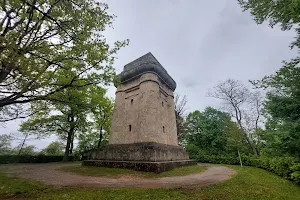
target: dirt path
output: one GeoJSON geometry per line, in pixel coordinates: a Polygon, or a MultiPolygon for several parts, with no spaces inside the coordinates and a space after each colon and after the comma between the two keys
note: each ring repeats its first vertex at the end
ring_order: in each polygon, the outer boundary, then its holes
{"type": "MultiPolygon", "coordinates": [[[[226,167],[203,164],[201,165],[209,168],[201,173],[184,176],[176,177],[168,177],[149,179],[145,178],[131,177],[114,178],[100,177],[96,177],[84,176],[66,172],[55,170],[58,168],[69,165],[69,164],[53,164],[46,165],[42,165],[28,165],[14,166],[10,167],[8,171],[9,175],[19,177],[31,179],[38,180],[47,184],[66,187],[66,186],[73,187],[89,187],[110,188],[114,187],[116,188],[120,187],[135,188],[155,188],[178,187],[190,186],[195,185],[200,186],[204,186],[218,183],[231,178],[232,175],[236,173],[234,170],[226,167]]],[[[80,165],[78,164],[70,164],[71,165],[80,165]]]]}

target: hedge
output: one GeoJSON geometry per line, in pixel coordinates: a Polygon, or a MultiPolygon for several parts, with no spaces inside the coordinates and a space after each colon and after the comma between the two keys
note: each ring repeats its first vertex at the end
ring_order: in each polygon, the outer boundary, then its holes
{"type": "MultiPolygon", "coordinates": [[[[19,155],[21,156],[15,155],[0,155],[0,164],[19,163],[42,163],[55,162],[59,162],[63,160],[63,156],[59,156],[39,155],[19,155]]],[[[69,156],[69,161],[74,161],[79,160],[79,157],[77,156],[69,156]]]]}
{"type": "MultiPolygon", "coordinates": [[[[293,181],[300,184],[300,159],[293,157],[275,157],[253,156],[249,156],[242,154],[241,157],[243,165],[248,166],[253,166],[259,168],[261,168],[274,173],[285,178],[293,181]]],[[[190,157],[197,160],[199,162],[219,164],[239,165],[240,163],[239,159],[237,155],[206,155],[201,152],[201,150],[197,153],[196,149],[193,147],[191,148],[187,148],[187,151],[190,153],[190,157]]]]}

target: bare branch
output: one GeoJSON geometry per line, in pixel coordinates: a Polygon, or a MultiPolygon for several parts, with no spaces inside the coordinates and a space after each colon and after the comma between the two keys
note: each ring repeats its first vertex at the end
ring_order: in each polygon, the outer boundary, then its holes
{"type": "Polygon", "coordinates": [[[222,82],[216,86],[215,85],[214,90],[209,92],[208,96],[223,100],[224,104],[228,105],[227,109],[227,113],[229,111],[236,119],[239,126],[244,136],[244,137],[248,144],[255,154],[259,153],[255,147],[254,144],[255,143],[250,136],[252,136],[251,135],[248,129],[246,128],[249,123],[249,115],[245,111],[247,110],[242,108],[247,107],[249,107],[249,105],[251,98],[252,94],[243,84],[236,80],[230,79],[225,80],[227,81],[222,82]]]}

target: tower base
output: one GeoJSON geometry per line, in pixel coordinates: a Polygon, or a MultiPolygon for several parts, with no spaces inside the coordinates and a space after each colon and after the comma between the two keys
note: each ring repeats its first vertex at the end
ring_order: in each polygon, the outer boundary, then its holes
{"type": "Polygon", "coordinates": [[[82,163],[83,166],[96,166],[100,167],[117,168],[121,168],[134,170],[139,171],[152,172],[159,173],[170,170],[174,168],[183,166],[192,165],[196,165],[197,162],[193,160],[184,160],[172,161],[156,162],[136,161],[119,161],[99,160],[84,160],[82,163]]]}
{"type": "Polygon", "coordinates": [[[112,144],[108,145],[102,149],[98,149],[87,153],[84,158],[85,160],[81,163],[85,166],[97,166],[115,168],[123,168],[135,170],[139,171],[154,172],[158,173],[172,169],[178,167],[188,165],[192,165],[196,164],[196,161],[190,160],[188,154],[182,147],[150,142],[141,142],[143,143],[123,144],[112,144]]]}

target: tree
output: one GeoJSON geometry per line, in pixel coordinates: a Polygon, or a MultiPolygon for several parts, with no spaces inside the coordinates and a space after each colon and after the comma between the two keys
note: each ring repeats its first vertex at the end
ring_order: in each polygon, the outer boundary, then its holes
{"type": "Polygon", "coordinates": [[[225,106],[224,109],[231,114],[231,116],[235,118],[240,128],[249,147],[255,155],[259,155],[259,150],[257,144],[259,143],[259,139],[255,133],[258,128],[258,122],[261,115],[262,115],[261,110],[261,102],[259,102],[259,97],[258,93],[256,94],[251,93],[250,90],[238,81],[232,79],[228,79],[214,87],[214,90],[209,92],[208,95],[215,98],[222,100],[225,106]],[[250,106],[255,105],[255,112],[253,112],[253,107],[250,106]],[[252,125],[253,120],[256,123],[254,127],[252,125]]]}
{"type": "Polygon", "coordinates": [[[251,15],[253,16],[256,23],[261,24],[265,21],[269,21],[269,25],[273,28],[275,25],[279,24],[284,31],[294,28],[297,34],[296,40],[291,45],[291,47],[297,46],[299,49],[300,45],[300,27],[299,25],[300,21],[300,17],[299,12],[300,2],[296,0],[246,0],[248,1],[242,0],[238,0],[241,7],[245,10],[250,10],[251,15]]]}
{"type": "Polygon", "coordinates": [[[84,134],[80,134],[78,137],[78,144],[75,151],[81,155],[84,153],[94,149],[100,148],[104,146],[108,143],[108,134],[103,132],[102,137],[99,147],[99,133],[96,131],[92,130],[84,134]]]}
{"type": "Polygon", "coordinates": [[[70,1],[54,0],[46,0],[42,1],[32,0],[11,0],[9,1],[3,1],[0,6],[1,25],[0,34],[0,122],[4,122],[10,120],[18,118],[23,118],[34,113],[27,109],[26,103],[43,100],[56,102],[62,100],[56,98],[56,93],[64,91],[69,88],[78,89],[85,86],[100,83],[107,84],[112,82],[115,75],[112,65],[115,58],[114,54],[122,47],[126,45],[129,41],[116,42],[112,48],[107,44],[102,32],[112,24],[114,17],[107,12],[108,6],[103,3],[99,3],[94,0],[74,0],[70,1]]]}
{"type": "Polygon", "coordinates": [[[0,154],[6,153],[10,151],[11,149],[11,143],[12,139],[11,135],[5,134],[1,135],[0,136],[0,154]]]}
{"type": "Polygon", "coordinates": [[[22,124],[20,130],[26,132],[36,134],[43,133],[47,135],[56,134],[62,139],[66,141],[64,157],[64,161],[68,161],[69,154],[72,154],[73,148],[73,144],[74,138],[78,137],[79,134],[83,134],[87,133],[90,128],[93,124],[93,122],[89,120],[90,116],[97,106],[102,103],[101,99],[107,97],[104,97],[106,90],[98,86],[92,85],[78,89],[70,88],[66,90],[55,94],[56,98],[61,100],[61,102],[54,103],[52,102],[50,103],[44,102],[44,104],[39,103],[37,104],[32,104],[32,110],[38,110],[35,115],[31,116],[30,119],[22,124]]]}
{"type": "Polygon", "coordinates": [[[91,98],[93,106],[91,112],[91,118],[92,120],[91,125],[86,133],[79,134],[78,139],[78,143],[76,151],[81,154],[88,151],[104,146],[108,141],[108,136],[110,132],[110,128],[112,119],[113,105],[113,101],[109,98],[98,98],[102,96],[98,94],[105,95],[105,91],[100,88],[94,88],[91,92],[92,98],[91,98]]]}
{"type": "MultiPolygon", "coordinates": [[[[258,88],[264,88],[268,90],[267,98],[265,107],[267,119],[266,130],[262,135],[262,136],[266,142],[266,146],[269,152],[276,155],[290,155],[299,156],[300,137],[299,135],[300,125],[299,120],[300,84],[300,68],[299,70],[300,57],[298,56],[287,63],[285,60],[283,67],[273,75],[267,76],[260,80],[251,82],[258,88]]],[[[291,43],[291,48],[296,47],[300,48],[300,17],[299,13],[300,1],[288,0],[259,0],[247,0],[249,1],[239,0],[239,3],[244,10],[249,10],[255,21],[259,24],[268,21],[272,29],[275,25],[279,25],[284,32],[295,28],[296,34],[297,32],[296,40],[291,43]]]]}
{"type": "Polygon", "coordinates": [[[17,154],[20,155],[22,151],[23,147],[25,147],[27,142],[32,140],[41,139],[43,135],[44,134],[39,134],[35,136],[31,135],[30,133],[24,132],[12,132],[14,133],[10,133],[9,135],[12,141],[17,144],[17,147],[14,148],[14,152],[10,152],[13,154],[17,154]],[[19,149],[16,148],[18,147],[19,149]]]}
{"type": "Polygon", "coordinates": [[[109,135],[110,131],[111,121],[112,123],[113,105],[113,100],[112,100],[108,98],[101,98],[105,95],[105,91],[102,88],[98,87],[93,87],[91,93],[92,97],[91,98],[91,103],[96,106],[93,106],[91,111],[92,113],[93,126],[92,131],[96,132],[96,135],[98,132],[98,139],[97,147],[99,148],[101,145],[103,138],[104,134],[109,135]],[[102,92],[102,95],[98,95],[101,94],[102,92]]]}
{"type": "Polygon", "coordinates": [[[235,153],[235,155],[238,151],[243,153],[246,154],[250,154],[252,153],[251,149],[249,152],[249,149],[247,145],[247,143],[244,138],[244,136],[240,128],[239,128],[237,123],[233,122],[231,122],[228,127],[227,132],[227,145],[226,152],[229,153],[235,153]]]}
{"type": "Polygon", "coordinates": [[[21,155],[23,149],[26,142],[27,138],[29,135],[29,133],[24,133],[24,137],[20,145],[19,144],[20,148],[18,154],[19,155],[21,155]]]}
{"type": "MultiPolygon", "coordinates": [[[[197,110],[193,112],[188,115],[186,120],[188,136],[187,135],[188,144],[192,144],[197,146],[200,149],[206,154],[210,155],[211,154],[223,154],[228,153],[228,143],[229,139],[234,133],[238,133],[238,129],[234,122],[231,121],[230,115],[224,112],[215,109],[210,107],[206,107],[203,113],[197,110]]],[[[238,141],[236,136],[231,138],[235,141],[238,141]]]]}
{"type": "Polygon", "coordinates": [[[79,129],[85,129],[88,123],[86,119],[87,115],[86,109],[84,105],[86,105],[85,98],[85,93],[80,90],[71,90],[69,89],[65,92],[57,93],[58,98],[63,100],[67,100],[71,103],[65,104],[58,103],[53,105],[46,102],[42,108],[40,104],[37,105],[33,104],[34,108],[32,109],[40,110],[28,120],[22,124],[20,130],[24,132],[29,132],[33,134],[37,134],[41,132],[48,135],[56,134],[62,139],[66,141],[65,152],[64,157],[64,161],[68,161],[68,157],[70,153],[71,143],[76,131],[79,129]],[[50,113],[51,110],[58,113],[50,113]]]}
{"type": "Polygon", "coordinates": [[[175,106],[176,125],[177,127],[177,135],[179,143],[181,144],[184,142],[185,136],[185,131],[186,133],[185,126],[185,114],[187,107],[186,109],[187,100],[186,95],[182,96],[178,94],[175,94],[174,100],[175,106]]]}
{"type": "Polygon", "coordinates": [[[49,144],[46,148],[42,149],[41,152],[42,154],[51,155],[61,155],[65,152],[63,151],[64,149],[64,144],[61,142],[57,141],[53,141],[53,142],[49,144]]]}
{"type": "Polygon", "coordinates": [[[256,87],[263,88],[267,88],[268,92],[266,97],[267,99],[265,103],[265,110],[267,117],[266,130],[263,136],[266,141],[266,144],[270,153],[278,155],[286,155],[299,156],[300,148],[300,109],[300,68],[291,63],[285,63],[287,64],[274,74],[263,78],[262,80],[252,82],[256,87]]]}
{"type": "Polygon", "coordinates": [[[22,147],[22,151],[19,150],[21,149],[20,145],[16,146],[12,151],[12,152],[16,152],[12,154],[25,155],[36,155],[37,152],[35,151],[36,147],[33,145],[26,145],[22,147]]]}

